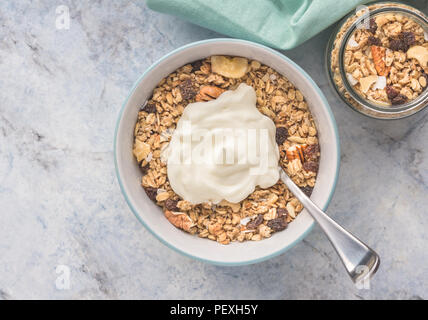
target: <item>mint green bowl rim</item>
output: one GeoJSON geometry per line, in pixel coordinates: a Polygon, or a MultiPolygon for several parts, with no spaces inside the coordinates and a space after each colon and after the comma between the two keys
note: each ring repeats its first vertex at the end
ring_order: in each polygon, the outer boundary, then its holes
{"type": "Polygon", "coordinates": [[[119,126],[125,108],[130,98],[138,85],[148,73],[159,65],[165,59],[185,49],[201,45],[206,43],[217,42],[238,42],[262,48],[278,56],[296,68],[302,75],[308,79],[321,98],[326,108],[332,122],[334,133],[336,140],[337,153],[336,164],[336,171],[333,185],[326,203],[322,209],[325,211],[330,203],[335,191],[340,169],[340,143],[337,125],[333,113],[325,96],[321,90],[311,77],[298,65],[289,58],[277,51],[269,47],[253,42],[241,39],[227,38],[213,38],[194,42],[180,47],[168,53],[153,63],[138,79],[134,84],[130,92],[124,102],[119,113],[116,124],[114,136],[114,156],[115,170],[121,191],[130,209],[143,226],[163,244],[177,252],[185,256],[193,259],[211,264],[223,266],[236,266],[253,264],[268,260],[285,252],[294,246],[299,242],[305,238],[315,225],[315,220],[301,236],[294,241],[283,248],[273,253],[266,256],[251,260],[239,262],[225,262],[200,258],[175,247],[172,243],[164,239],[148,227],[129,200],[124,188],[122,180],[119,173],[117,158],[117,138],[119,126]]]}

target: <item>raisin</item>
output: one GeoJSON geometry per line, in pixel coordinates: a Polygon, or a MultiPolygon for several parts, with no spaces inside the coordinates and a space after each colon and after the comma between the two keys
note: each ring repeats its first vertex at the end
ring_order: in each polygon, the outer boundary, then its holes
{"type": "Polygon", "coordinates": [[[283,208],[278,208],[277,211],[277,217],[286,217],[288,216],[288,212],[287,209],[283,208]]]}
{"type": "Polygon", "coordinates": [[[148,104],[143,105],[140,109],[142,111],[149,113],[156,113],[157,110],[156,107],[155,103],[151,102],[146,103],[148,104]]]}
{"type": "Polygon", "coordinates": [[[313,191],[313,188],[308,186],[304,186],[306,187],[301,187],[301,190],[309,197],[310,197],[313,191]]]}
{"type": "Polygon", "coordinates": [[[318,162],[312,161],[308,161],[303,163],[303,169],[307,171],[311,171],[316,173],[318,170],[319,165],[318,162]]]}
{"type": "Polygon", "coordinates": [[[141,167],[142,174],[145,175],[146,175],[150,167],[149,163],[145,164],[147,165],[141,167]]]}
{"type": "Polygon", "coordinates": [[[403,32],[399,35],[398,39],[394,39],[390,40],[389,48],[392,50],[397,51],[406,51],[408,50],[410,46],[414,45],[416,42],[415,36],[413,32],[403,32]]]}
{"type": "Polygon", "coordinates": [[[176,200],[171,199],[167,199],[165,202],[165,208],[170,211],[174,211],[175,212],[180,211],[178,207],[177,206],[178,201],[176,200]]]}
{"type": "Polygon", "coordinates": [[[273,219],[269,221],[268,220],[267,226],[269,227],[275,232],[281,231],[287,228],[287,223],[285,218],[283,217],[278,217],[280,218],[273,219]]]}
{"type": "Polygon", "coordinates": [[[191,99],[195,96],[197,92],[191,80],[190,79],[186,79],[188,80],[185,80],[179,84],[179,88],[183,99],[187,100],[191,99]]]}
{"type": "Polygon", "coordinates": [[[403,51],[407,51],[407,46],[405,42],[401,39],[391,39],[389,43],[389,48],[394,51],[398,51],[402,50],[403,51]]]}
{"type": "Polygon", "coordinates": [[[398,105],[406,103],[408,99],[407,96],[406,96],[402,94],[399,94],[391,100],[391,103],[394,105],[398,105]]]}
{"type": "Polygon", "coordinates": [[[397,96],[400,93],[391,86],[386,86],[386,92],[389,99],[391,100],[397,96]]]}
{"type": "Polygon", "coordinates": [[[275,138],[278,145],[282,145],[287,138],[288,136],[288,129],[284,127],[277,127],[276,129],[276,133],[275,138]]]}
{"type": "Polygon", "coordinates": [[[202,60],[198,60],[196,61],[192,63],[191,64],[193,73],[195,71],[201,70],[200,69],[201,67],[203,63],[202,64],[202,60]]]}
{"type": "Polygon", "coordinates": [[[320,148],[318,144],[308,145],[304,150],[304,156],[306,160],[316,160],[318,157],[318,153],[320,152],[320,148]]]}
{"type": "Polygon", "coordinates": [[[368,41],[369,45],[383,46],[382,45],[382,43],[380,39],[376,37],[372,36],[369,36],[368,41]]]}
{"type": "Polygon", "coordinates": [[[378,27],[374,19],[372,18],[371,17],[369,24],[369,29],[368,29],[372,34],[376,34],[375,33],[378,27]]]}
{"type": "Polygon", "coordinates": [[[262,214],[259,214],[256,218],[251,221],[247,223],[246,227],[248,230],[252,230],[257,228],[263,221],[264,219],[262,214]]]}
{"type": "Polygon", "coordinates": [[[149,187],[145,187],[147,188],[144,188],[146,193],[149,198],[150,199],[155,202],[156,202],[157,190],[156,188],[149,187]]]}
{"type": "Polygon", "coordinates": [[[413,32],[402,32],[400,36],[400,37],[405,44],[406,44],[407,48],[408,48],[413,45],[414,45],[416,41],[415,36],[413,32]]]}

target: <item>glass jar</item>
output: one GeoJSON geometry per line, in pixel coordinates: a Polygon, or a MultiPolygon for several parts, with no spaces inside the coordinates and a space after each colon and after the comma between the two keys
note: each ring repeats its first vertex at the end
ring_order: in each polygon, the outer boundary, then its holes
{"type": "Polygon", "coordinates": [[[428,52],[428,19],[422,12],[408,5],[394,2],[375,2],[364,6],[358,7],[356,11],[349,14],[340,22],[330,38],[326,51],[326,62],[327,72],[331,84],[342,100],[355,110],[370,117],[382,119],[395,119],[407,117],[425,108],[428,104],[428,70],[425,59],[428,52]]]}

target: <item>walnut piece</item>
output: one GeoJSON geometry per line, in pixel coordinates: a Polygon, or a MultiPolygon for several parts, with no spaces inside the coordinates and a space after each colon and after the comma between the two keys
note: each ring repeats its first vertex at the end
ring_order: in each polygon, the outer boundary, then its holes
{"type": "Polygon", "coordinates": [[[178,213],[167,210],[164,211],[165,216],[168,220],[170,222],[176,227],[185,231],[189,232],[191,228],[192,226],[193,228],[194,224],[188,215],[184,213],[178,213]]]}

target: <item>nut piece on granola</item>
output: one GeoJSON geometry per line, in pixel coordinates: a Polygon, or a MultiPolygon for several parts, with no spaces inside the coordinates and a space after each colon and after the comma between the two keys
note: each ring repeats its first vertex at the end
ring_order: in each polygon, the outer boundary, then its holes
{"type": "Polygon", "coordinates": [[[194,226],[194,224],[188,215],[184,213],[174,212],[173,212],[169,210],[165,210],[164,213],[166,218],[176,227],[180,229],[182,229],[189,232],[190,228],[194,226]]]}
{"type": "Polygon", "coordinates": [[[386,48],[375,45],[372,45],[371,48],[372,55],[376,70],[379,76],[387,76],[390,70],[390,67],[387,67],[385,61],[385,54],[386,48]]]}
{"type": "Polygon", "coordinates": [[[200,90],[195,99],[197,102],[208,101],[213,100],[219,97],[222,93],[226,91],[227,90],[214,86],[205,86],[200,89],[200,90]]]}
{"type": "Polygon", "coordinates": [[[288,160],[291,161],[295,159],[298,159],[303,163],[305,159],[304,154],[305,148],[308,147],[304,144],[302,145],[294,145],[290,147],[286,150],[286,155],[288,160]]]}
{"type": "Polygon", "coordinates": [[[248,69],[248,60],[244,58],[240,57],[234,57],[232,58],[224,56],[211,56],[211,67],[213,72],[229,78],[241,78],[247,73],[248,69]]]}
{"type": "Polygon", "coordinates": [[[420,64],[421,66],[426,67],[427,67],[428,57],[428,50],[426,47],[420,46],[412,46],[407,52],[407,57],[416,59],[420,64]]]}

